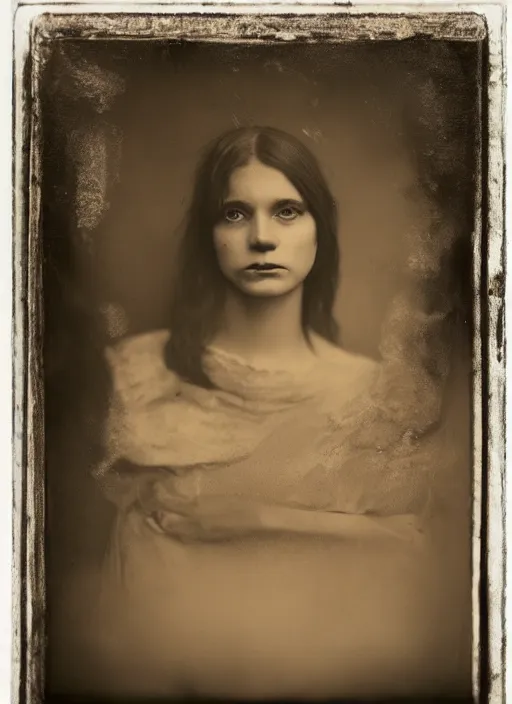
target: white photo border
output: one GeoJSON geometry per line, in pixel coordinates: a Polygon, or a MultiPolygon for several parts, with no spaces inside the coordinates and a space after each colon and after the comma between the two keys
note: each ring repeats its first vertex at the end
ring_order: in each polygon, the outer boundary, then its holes
{"type": "Polygon", "coordinates": [[[480,149],[481,153],[473,265],[474,323],[473,366],[473,696],[481,700],[481,629],[480,608],[482,588],[487,594],[487,633],[488,703],[501,704],[505,701],[505,561],[506,557],[505,388],[505,78],[505,7],[503,3],[373,3],[362,1],[350,6],[332,2],[312,3],[250,4],[240,0],[229,3],[137,3],[92,1],[63,4],[50,0],[44,5],[28,0],[17,8],[15,19],[14,120],[14,235],[13,252],[14,308],[13,370],[14,382],[14,503],[12,704],[31,704],[44,701],[44,444],[42,364],[41,342],[43,321],[40,214],[40,176],[41,172],[39,82],[48,41],[65,35],[72,27],[83,38],[168,38],[184,36],[208,41],[235,41],[237,29],[208,35],[209,16],[234,20],[234,15],[243,15],[254,34],[265,29],[265,18],[296,15],[295,31],[276,31],[273,41],[291,42],[308,32],[308,17],[332,18],[332,38],[323,37],[317,41],[350,41],[350,27],[375,40],[412,36],[419,32],[435,39],[482,41],[485,45],[487,75],[482,85],[483,120],[480,149]],[[193,13],[197,20],[194,31],[186,20],[193,13]],[[480,573],[485,562],[487,574],[480,573]],[[485,544],[485,560],[480,559],[485,544]],[[445,21],[458,15],[458,21],[445,21]]]}

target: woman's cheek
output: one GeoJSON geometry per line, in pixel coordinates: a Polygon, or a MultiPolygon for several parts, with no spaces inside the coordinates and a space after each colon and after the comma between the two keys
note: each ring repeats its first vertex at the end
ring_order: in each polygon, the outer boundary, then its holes
{"type": "Polygon", "coordinates": [[[238,269],[237,264],[239,257],[238,249],[231,236],[220,234],[214,238],[214,245],[216,252],[218,264],[222,272],[229,278],[234,274],[234,270],[238,269]]]}
{"type": "Polygon", "coordinates": [[[214,234],[214,247],[218,257],[225,256],[228,251],[229,253],[230,245],[230,239],[223,231],[214,234]]]}
{"type": "Polygon", "coordinates": [[[310,224],[309,222],[302,223],[300,228],[294,234],[293,240],[295,252],[294,257],[300,269],[309,271],[313,265],[316,257],[317,249],[317,242],[316,227],[313,220],[310,224]]]}

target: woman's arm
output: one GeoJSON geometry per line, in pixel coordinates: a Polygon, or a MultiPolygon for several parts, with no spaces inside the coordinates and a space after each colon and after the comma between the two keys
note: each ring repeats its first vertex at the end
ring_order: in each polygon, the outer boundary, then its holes
{"type": "Polygon", "coordinates": [[[165,507],[160,506],[148,513],[148,521],[153,528],[183,542],[210,542],[235,540],[245,537],[271,535],[293,535],[334,537],[350,539],[383,538],[411,541],[418,532],[415,517],[409,515],[382,517],[300,509],[230,497],[211,497],[199,497],[193,501],[179,498],[167,498],[165,507]]]}

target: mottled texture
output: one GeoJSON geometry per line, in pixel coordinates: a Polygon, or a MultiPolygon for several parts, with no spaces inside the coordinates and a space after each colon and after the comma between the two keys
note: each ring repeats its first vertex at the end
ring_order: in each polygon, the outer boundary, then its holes
{"type": "Polygon", "coordinates": [[[78,229],[92,230],[98,225],[106,207],[106,201],[108,181],[107,176],[107,141],[108,137],[103,130],[88,127],[84,130],[74,129],[68,137],[68,146],[70,158],[75,163],[77,183],[76,211],[77,225],[78,229]]]}
{"type": "Polygon", "coordinates": [[[48,16],[40,23],[40,31],[49,38],[68,37],[75,32],[82,38],[98,39],[115,36],[122,37],[134,35],[138,38],[163,39],[179,39],[215,41],[251,40],[259,42],[279,41],[283,42],[300,41],[316,42],[323,41],[343,42],[371,40],[403,40],[417,36],[439,39],[461,39],[475,41],[485,39],[485,23],[482,17],[475,13],[457,13],[382,15],[377,17],[370,15],[355,16],[340,9],[336,12],[303,17],[287,13],[286,16],[233,13],[229,17],[219,15],[214,19],[204,11],[191,18],[184,15],[171,17],[144,15],[125,15],[121,20],[114,15],[48,16]]]}

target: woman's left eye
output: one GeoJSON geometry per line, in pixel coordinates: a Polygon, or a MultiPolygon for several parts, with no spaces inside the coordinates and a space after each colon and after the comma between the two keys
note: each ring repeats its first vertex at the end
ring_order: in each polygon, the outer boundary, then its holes
{"type": "Polygon", "coordinates": [[[283,220],[292,220],[299,216],[300,212],[296,209],[291,207],[287,207],[282,209],[277,212],[277,217],[283,220]]]}
{"type": "Polygon", "coordinates": [[[242,211],[237,209],[232,208],[225,211],[224,215],[224,219],[231,223],[237,223],[244,219],[245,215],[242,211]]]}

